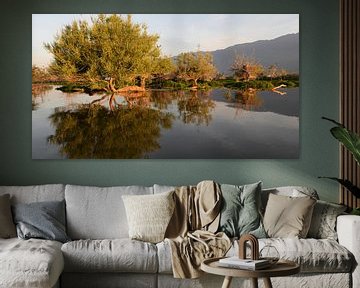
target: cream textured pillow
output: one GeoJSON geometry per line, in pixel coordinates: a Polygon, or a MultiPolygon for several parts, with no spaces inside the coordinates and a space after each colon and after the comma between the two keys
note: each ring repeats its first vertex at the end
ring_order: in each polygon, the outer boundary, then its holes
{"type": "Polygon", "coordinates": [[[270,194],[269,199],[267,204],[263,221],[264,227],[269,237],[288,238],[298,237],[301,238],[305,238],[309,230],[312,214],[316,200],[310,197],[292,197],[270,194]]]}
{"type": "Polygon", "coordinates": [[[174,191],[152,195],[126,195],[122,196],[126,212],[129,229],[129,238],[154,243],[161,242],[164,238],[165,233],[173,213],[175,205],[175,202],[173,196],[174,191]]]}

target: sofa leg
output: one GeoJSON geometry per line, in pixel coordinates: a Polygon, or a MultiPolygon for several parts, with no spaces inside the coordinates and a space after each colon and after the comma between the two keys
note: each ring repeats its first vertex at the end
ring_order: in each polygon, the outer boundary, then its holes
{"type": "Polygon", "coordinates": [[[258,288],[258,278],[251,278],[252,286],[254,288],[258,288]]]}

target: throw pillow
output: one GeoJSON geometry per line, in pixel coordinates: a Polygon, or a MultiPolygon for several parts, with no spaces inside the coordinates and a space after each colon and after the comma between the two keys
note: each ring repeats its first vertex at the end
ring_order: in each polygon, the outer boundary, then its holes
{"type": "Polygon", "coordinates": [[[261,194],[262,202],[262,211],[261,209],[262,215],[263,215],[265,211],[269,195],[270,194],[274,194],[284,196],[299,197],[303,197],[308,196],[315,199],[319,199],[319,197],[316,190],[310,187],[302,186],[281,186],[283,187],[278,187],[263,189],[261,194]]]}
{"type": "Polygon", "coordinates": [[[152,195],[126,195],[122,196],[125,208],[129,229],[129,238],[154,243],[161,242],[164,238],[167,227],[174,211],[175,203],[173,196],[174,191],[152,195]]]}
{"type": "Polygon", "coordinates": [[[306,238],[309,228],[313,210],[316,200],[308,196],[304,197],[293,197],[270,194],[266,208],[264,218],[264,227],[269,237],[290,238],[297,237],[302,238],[306,238]]]}
{"type": "Polygon", "coordinates": [[[337,240],[336,224],[336,220],[338,216],[346,211],[346,206],[332,203],[329,203],[324,201],[318,200],[315,205],[312,217],[310,228],[308,233],[308,237],[318,239],[328,239],[337,240]]]}
{"type": "Polygon", "coordinates": [[[18,235],[18,237],[24,239],[37,238],[62,242],[66,242],[70,240],[65,231],[65,201],[50,201],[48,202],[37,202],[26,204],[15,204],[13,207],[13,213],[18,235]]]}
{"type": "Polygon", "coordinates": [[[16,237],[16,231],[12,216],[11,211],[10,197],[8,193],[4,195],[0,196],[0,238],[11,238],[16,237]]]}
{"type": "Polygon", "coordinates": [[[226,233],[230,237],[239,237],[244,234],[250,233],[259,238],[265,238],[266,234],[262,224],[260,213],[261,182],[240,186],[224,184],[221,185],[222,199],[222,208],[220,214],[220,222],[218,230],[226,233]]]}

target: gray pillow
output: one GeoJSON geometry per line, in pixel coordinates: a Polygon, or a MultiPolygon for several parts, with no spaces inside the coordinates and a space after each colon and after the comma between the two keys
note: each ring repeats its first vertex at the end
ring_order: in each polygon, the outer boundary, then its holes
{"type": "Polygon", "coordinates": [[[10,197],[8,193],[4,195],[0,196],[0,238],[11,238],[16,237],[16,231],[12,216],[11,211],[10,197]]]}
{"type": "Polygon", "coordinates": [[[17,204],[13,206],[13,213],[18,235],[18,237],[24,239],[37,238],[62,242],[66,242],[70,240],[65,231],[65,201],[50,201],[48,202],[37,202],[26,204],[17,204]]]}
{"type": "Polygon", "coordinates": [[[310,228],[308,234],[308,238],[323,239],[328,239],[337,240],[336,221],[337,217],[345,212],[347,208],[346,206],[327,202],[318,200],[315,205],[312,217],[310,228]]]}
{"type": "Polygon", "coordinates": [[[222,198],[222,207],[220,217],[219,231],[225,232],[230,237],[240,237],[241,235],[250,233],[259,238],[265,238],[266,234],[262,224],[260,213],[261,182],[240,186],[224,184],[221,185],[222,198]]]}

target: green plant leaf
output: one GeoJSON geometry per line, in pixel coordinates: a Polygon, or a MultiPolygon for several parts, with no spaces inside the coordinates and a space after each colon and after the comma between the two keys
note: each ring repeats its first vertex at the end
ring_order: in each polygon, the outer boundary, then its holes
{"type": "Polygon", "coordinates": [[[360,208],[355,208],[349,213],[352,215],[356,215],[360,216],[360,208]]]}
{"type": "Polygon", "coordinates": [[[322,119],[329,121],[341,127],[346,127],[344,125],[330,118],[324,117],[323,115],[322,119]]]}
{"type": "Polygon", "coordinates": [[[331,128],[330,132],[333,136],[345,146],[352,154],[359,165],[360,165],[360,136],[356,134],[356,133],[349,130],[343,125],[340,123],[332,119],[324,117],[322,117],[322,118],[331,122],[337,125],[336,127],[331,128]]]}
{"type": "Polygon", "coordinates": [[[317,177],[320,178],[324,178],[333,180],[338,182],[339,183],[351,192],[356,198],[360,198],[360,188],[354,185],[351,181],[334,177],[317,177]]]}
{"type": "Polygon", "coordinates": [[[360,136],[355,133],[346,129],[346,128],[337,126],[339,127],[334,127],[330,130],[333,136],[343,144],[353,155],[356,161],[360,164],[360,136]]]}

